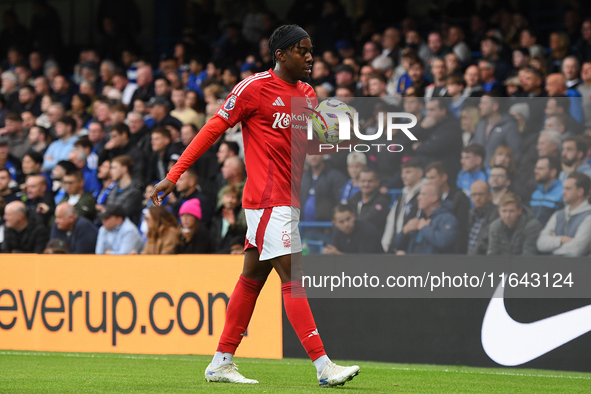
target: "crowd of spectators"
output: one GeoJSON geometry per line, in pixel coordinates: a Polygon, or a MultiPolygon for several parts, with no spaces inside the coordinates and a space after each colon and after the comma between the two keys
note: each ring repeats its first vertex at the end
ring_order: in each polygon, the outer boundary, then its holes
{"type": "MultiPolygon", "coordinates": [[[[427,26],[407,17],[396,23],[365,17],[350,21],[338,0],[319,2],[324,10],[309,20],[294,8],[288,14],[288,22],[296,22],[308,29],[316,46],[310,83],[320,98],[335,96],[370,115],[361,118],[362,133],[375,134],[380,113],[391,111],[413,113],[419,122],[412,130],[419,141],[411,141],[401,132],[395,132],[391,141],[405,148],[400,152],[341,152],[328,156],[308,156],[302,181],[300,218],[306,222],[332,222],[332,228],[307,231],[306,239],[324,242],[323,253],[420,253],[589,255],[591,243],[591,158],[591,19],[581,20],[577,12],[565,11],[565,24],[554,31],[536,31],[525,16],[506,7],[466,16],[467,23],[451,23],[444,19],[427,26]]],[[[230,128],[178,181],[175,192],[158,208],[147,198],[153,185],[164,177],[205,122],[216,114],[233,87],[248,76],[273,67],[266,40],[279,21],[258,2],[252,1],[241,24],[204,18],[214,11],[200,9],[187,16],[185,38],[155,65],[143,58],[129,40],[106,40],[112,44],[82,49],[75,64],[60,64],[48,49],[20,43],[10,26],[0,33],[2,48],[0,111],[0,245],[2,252],[129,254],[208,253],[243,253],[246,224],[240,198],[247,178],[240,125],[230,128]]],[[[320,5],[306,1],[314,10],[320,5]]]]}

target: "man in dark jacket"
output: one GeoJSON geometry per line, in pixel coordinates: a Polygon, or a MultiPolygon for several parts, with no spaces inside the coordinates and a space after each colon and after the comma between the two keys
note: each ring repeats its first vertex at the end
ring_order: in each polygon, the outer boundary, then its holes
{"type": "Polygon", "coordinates": [[[50,239],[61,239],[67,243],[68,254],[94,254],[98,234],[98,230],[91,221],[79,215],[75,207],[66,202],[58,205],[55,212],[55,222],[51,230],[50,239]]]}
{"type": "Polygon", "coordinates": [[[471,185],[471,198],[474,208],[470,211],[469,220],[469,230],[467,248],[468,255],[486,255],[488,247],[488,243],[489,227],[491,223],[499,217],[498,210],[496,206],[492,203],[492,196],[489,189],[489,185],[484,181],[478,180],[471,185]]]}
{"type": "Polygon", "coordinates": [[[425,166],[435,161],[443,161],[448,173],[453,175],[449,180],[450,184],[455,184],[456,176],[460,170],[460,162],[462,146],[462,132],[458,120],[448,111],[446,102],[441,99],[435,98],[429,101],[426,105],[426,116],[417,129],[415,134],[419,141],[413,144],[415,156],[419,158],[425,166]]]}
{"type": "Polygon", "coordinates": [[[408,221],[401,232],[397,234],[394,241],[395,245],[398,250],[397,254],[430,254],[453,253],[454,247],[458,232],[458,224],[456,218],[451,212],[451,202],[441,201],[441,192],[435,185],[429,184],[425,184],[422,188],[418,198],[419,209],[423,212],[420,219],[414,218],[408,221]]]}
{"type": "Polygon", "coordinates": [[[342,173],[334,169],[327,168],[322,155],[313,155],[307,157],[306,162],[309,168],[304,173],[302,177],[301,192],[302,209],[301,210],[303,221],[331,221],[334,207],[339,203],[343,185],[346,181],[342,173]]]}
{"type": "Polygon", "coordinates": [[[4,214],[5,226],[4,241],[2,244],[2,252],[7,253],[42,253],[49,239],[49,233],[46,227],[28,219],[27,214],[27,209],[24,203],[20,201],[14,201],[6,205],[4,214]]]}
{"type": "Polygon", "coordinates": [[[487,255],[535,255],[537,252],[536,244],[538,236],[542,229],[540,224],[529,210],[523,209],[520,197],[512,193],[507,193],[501,199],[498,207],[500,218],[496,219],[490,226],[489,231],[489,243],[487,255]]]}
{"type": "Polygon", "coordinates": [[[323,251],[324,254],[363,253],[384,253],[380,241],[380,234],[374,226],[365,221],[356,219],[355,208],[346,204],[338,204],[334,210],[333,223],[334,227],[332,240],[330,244],[326,245],[323,251]]]}
{"type": "Polygon", "coordinates": [[[427,180],[441,190],[442,194],[442,200],[451,202],[452,206],[452,211],[458,223],[458,233],[454,249],[454,253],[465,254],[468,238],[468,231],[469,227],[468,223],[470,207],[470,201],[464,192],[454,185],[449,185],[447,171],[445,165],[441,162],[432,162],[425,170],[427,180]]]}
{"type": "Polygon", "coordinates": [[[145,161],[144,154],[141,150],[134,146],[130,140],[130,131],[128,126],[123,123],[115,123],[110,132],[110,137],[99,157],[98,163],[101,163],[106,160],[112,161],[113,158],[124,155],[130,157],[133,161],[133,172],[130,174],[132,178],[140,182],[143,182],[145,177],[145,161]]]}
{"type": "Polygon", "coordinates": [[[494,153],[498,146],[503,145],[509,146],[513,151],[515,162],[518,163],[521,157],[521,137],[516,120],[511,114],[501,112],[502,99],[496,94],[492,92],[484,95],[480,100],[479,107],[482,119],[477,125],[471,143],[484,146],[486,151],[486,158],[482,163],[489,164],[494,153]]]}
{"type": "Polygon", "coordinates": [[[389,195],[383,194],[379,190],[380,183],[375,171],[371,169],[363,169],[360,175],[360,191],[350,198],[348,202],[356,211],[357,218],[373,225],[378,231],[380,238],[383,233],[391,198],[389,195]]]}

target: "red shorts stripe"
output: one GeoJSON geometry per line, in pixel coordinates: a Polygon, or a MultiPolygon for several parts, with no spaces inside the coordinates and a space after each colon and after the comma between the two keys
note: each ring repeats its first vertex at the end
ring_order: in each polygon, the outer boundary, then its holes
{"type": "Polygon", "coordinates": [[[255,239],[259,253],[260,254],[262,253],[263,249],[264,237],[266,230],[268,224],[270,219],[273,208],[272,207],[268,208],[265,208],[260,220],[259,224],[257,228],[256,237],[255,239]]]}

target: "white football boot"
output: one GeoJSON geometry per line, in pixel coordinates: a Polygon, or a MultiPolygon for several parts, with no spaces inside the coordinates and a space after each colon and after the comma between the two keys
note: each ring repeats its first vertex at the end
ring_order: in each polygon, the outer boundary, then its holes
{"type": "Polygon", "coordinates": [[[256,380],[246,378],[238,372],[238,367],[234,363],[230,364],[226,364],[222,365],[214,369],[210,363],[205,371],[205,377],[206,381],[211,382],[237,383],[244,384],[256,384],[260,383],[256,380]]]}
{"type": "Polygon", "coordinates": [[[340,366],[332,362],[329,362],[324,369],[321,375],[318,379],[320,387],[333,387],[339,385],[343,385],[347,382],[351,380],[360,373],[360,367],[356,365],[348,367],[340,366]]]}

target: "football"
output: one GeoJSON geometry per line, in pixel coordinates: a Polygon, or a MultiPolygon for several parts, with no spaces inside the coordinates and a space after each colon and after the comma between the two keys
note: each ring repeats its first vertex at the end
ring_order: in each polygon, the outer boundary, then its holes
{"type": "Polygon", "coordinates": [[[314,137],[322,143],[333,144],[337,144],[341,142],[339,139],[339,124],[338,115],[343,114],[348,117],[351,125],[353,124],[353,111],[343,101],[332,98],[323,101],[313,110],[311,115],[314,137]]]}

